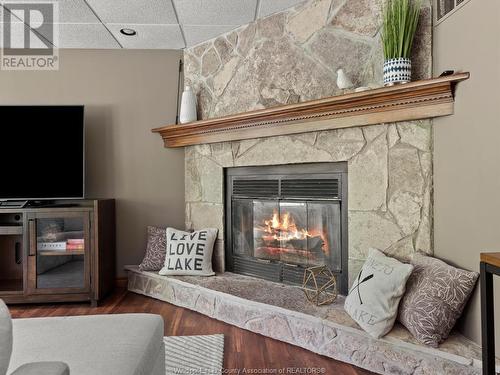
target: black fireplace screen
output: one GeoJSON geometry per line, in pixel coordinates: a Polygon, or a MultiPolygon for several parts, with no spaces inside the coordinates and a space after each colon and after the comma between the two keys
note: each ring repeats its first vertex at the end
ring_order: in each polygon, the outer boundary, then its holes
{"type": "Polygon", "coordinates": [[[238,273],[250,275],[290,284],[301,284],[304,268],[325,265],[337,275],[340,291],[345,293],[347,286],[347,239],[346,222],[347,216],[343,209],[346,205],[347,184],[345,163],[318,163],[280,166],[230,168],[226,170],[226,254],[228,270],[238,273]]]}

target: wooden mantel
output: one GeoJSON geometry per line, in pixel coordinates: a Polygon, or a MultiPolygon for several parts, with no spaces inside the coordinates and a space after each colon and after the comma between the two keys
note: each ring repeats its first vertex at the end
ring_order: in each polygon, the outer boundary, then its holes
{"type": "Polygon", "coordinates": [[[469,73],[458,73],[452,75],[371,90],[357,93],[353,93],[289,105],[281,106],[212,119],[198,121],[180,125],[169,125],[151,130],[161,135],[164,141],[165,147],[181,147],[191,145],[293,134],[383,123],[438,117],[452,114],[454,109],[454,84],[469,78],[469,73]]]}

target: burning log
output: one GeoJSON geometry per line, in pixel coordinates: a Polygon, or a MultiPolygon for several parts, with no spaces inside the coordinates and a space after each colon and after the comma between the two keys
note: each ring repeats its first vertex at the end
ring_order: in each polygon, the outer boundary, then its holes
{"type": "Polygon", "coordinates": [[[328,253],[328,246],[324,237],[324,234],[318,231],[311,231],[298,227],[292,215],[286,212],[280,216],[276,210],[271,219],[263,221],[263,224],[254,227],[254,236],[255,244],[254,257],[269,260],[277,260],[297,264],[312,264],[321,263],[324,258],[324,254],[328,253]]]}
{"type": "Polygon", "coordinates": [[[262,239],[263,244],[267,247],[274,248],[278,248],[298,250],[303,250],[309,252],[317,252],[321,253],[323,248],[324,242],[321,236],[311,237],[303,239],[290,239],[282,240],[267,236],[263,236],[262,239]]]}
{"type": "Polygon", "coordinates": [[[254,251],[254,257],[262,259],[273,260],[279,260],[287,263],[300,264],[322,264],[323,256],[323,239],[319,236],[306,239],[293,239],[280,241],[273,238],[261,239],[254,251]]]}

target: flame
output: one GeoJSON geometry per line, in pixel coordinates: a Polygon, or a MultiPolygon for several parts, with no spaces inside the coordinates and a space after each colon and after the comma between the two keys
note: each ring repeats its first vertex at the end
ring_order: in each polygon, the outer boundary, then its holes
{"type": "Polygon", "coordinates": [[[262,240],[269,241],[276,240],[281,242],[284,249],[287,241],[296,240],[303,240],[314,237],[321,237],[322,241],[322,249],[325,254],[329,253],[328,244],[325,234],[321,230],[313,229],[308,230],[298,227],[293,217],[289,212],[285,212],[280,215],[278,210],[274,210],[272,218],[264,221],[264,226],[260,228],[264,233],[262,236],[262,240]]]}
{"type": "Polygon", "coordinates": [[[264,220],[264,231],[270,236],[265,236],[266,239],[273,239],[281,241],[287,241],[293,239],[306,239],[307,237],[311,237],[307,230],[298,228],[292,216],[288,213],[284,213],[281,217],[276,209],[273,213],[272,219],[268,220],[264,220]]]}

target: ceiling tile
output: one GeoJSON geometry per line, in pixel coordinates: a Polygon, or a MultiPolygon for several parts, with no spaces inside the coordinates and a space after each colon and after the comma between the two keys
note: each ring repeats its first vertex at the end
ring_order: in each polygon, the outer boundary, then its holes
{"type": "Polygon", "coordinates": [[[198,26],[184,25],[183,29],[186,41],[188,47],[198,44],[202,42],[216,37],[226,32],[236,28],[236,26],[198,26]]]}
{"type": "Polygon", "coordinates": [[[254,20],[258,0],[174,0],[175,5],[179,19],[180,25],[240,25],[245,24],[254,20]]]}
{"type": "Polygon", "coordinates": [[[120,48],[120,46],[106,28],[101,24],[74,24],[59,24],[59,40],[55,42],[56,47],[61,48],[75,49],[76,48],[101,49],[113,49],[120,48]]]}
{"type": "MultiPolygon", "coordinates": [[[[56,0],[58,7],[58,23],[99,23],[99,21],[87,4],[84,0],[56,0]]],[[[28,2],[47,2],[47,0],[31,0],[28,2]]]]}
{"type": "Polygon", "coordinates": [[[258,17],[264,17],[273,13],[279,12],[294,6],[300,3],[304,2],[304,0],[261,0],[260,8],[259,12],[258,17]]]}
{"type": "MultiPolygon", "coordinates": [[[[182,49],[186,45],[191,46],[216,37],[235,28],[240,25],[248,23],[254,20],[257,4],[260,3],[258,18],[292,7],[305,0],[244,0],[56,0],[59,5],[59,17],[60,33],[58,46],[62,48],[120,48],[115,38],[126,48],[137,49],[182,49]],[[139,33],[133,37],[127,37],[118,32],[123,27],[133,28],[139,33]],[[185,41],[178,23],[176,10],[184,33],[185,41]],[[100,24],[99,19],[103,21],[106,26],[100,24]]],[[[41,2],[47,0],[30,0],[34,2],[41,2]]]]}
{"type": "Polygon", "coordinates": [[[108,23],[127,24],[131,23],[136,24],[177,24],[177,19],[172,4],[170,0],[87,0],[88,3],[104,23],[108,23]]]}
{"type": "Polygon", "coordinates": [[[113,34],[120,42],[124,48],[133,49],[181,49],[185,47],[184,41],[180,29],[179,25],[159,25],[137,24],[106,24],[113,34]],[[133,36],[127,36],[120,33],[121,28],[130,28],[135,30],[137,34],[133,36]]]}

